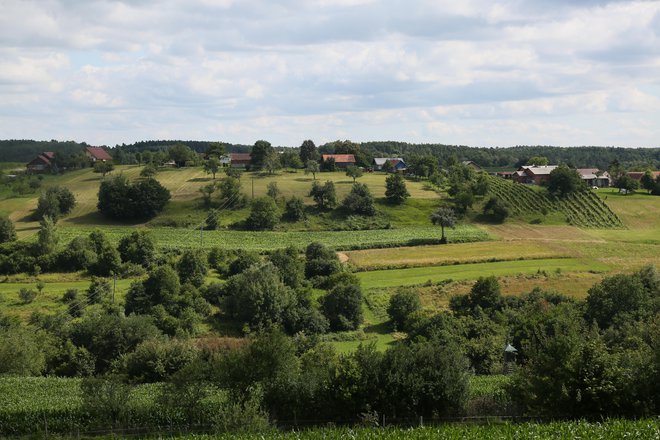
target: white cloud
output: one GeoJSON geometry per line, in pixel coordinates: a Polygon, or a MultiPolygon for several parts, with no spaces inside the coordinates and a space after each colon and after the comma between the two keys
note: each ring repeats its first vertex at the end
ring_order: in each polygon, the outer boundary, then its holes
{"type": "Polygon", "coordinates": [[[264,137],[277,144],[297,145],[306,137],[320,142],[340,138],[359,140],[389,139],[481,145],[510,145],[526,143],[591,144],[658,145],[660,112],[660,2],[559,2],[514,0],[488,1],[392,0],[384,3],[371,0],[253,2],[197,0],[134,1],[4,0],[0,23],[0,128],[5,137],[77,139],[104,145],[158,137],[212,139],[249,143],[264,137]]]}

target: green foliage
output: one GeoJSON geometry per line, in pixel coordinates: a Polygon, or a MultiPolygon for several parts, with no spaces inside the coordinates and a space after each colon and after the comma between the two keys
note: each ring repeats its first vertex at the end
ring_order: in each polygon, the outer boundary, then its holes
{"type": "Polygon", "coordinates": [[[531,157],[527,160],[526,165],[535,166],[545,166],[549,164],[548,158],[543,156],[533,156],[535,157],[531,157]]]}
{"type": "Polygon", "coordinates": [[[138,264],[146,268],[150,266],[154,261],[156,253],[156,248],[154,240],[148,232],[142,231],[134,231],[129,235],[122,238],[119,242],[117,248],[123,263],[128,262],[138,264]]]}
{"type": "Polygon", "coordinates": [[[218,217],[218,213],[215,211],[210,211],[207,216],[205,220],[205,225],[204,229],[207,230],[211,231],[213,230],[217,230],[219,225],[218,217]]]}
{"type": "Polygon", "coordinates": [[[350,177],[352,178],[354,183],[355,183],[356,179],[363,176],[363,170],[358,167],[354,165],[351,165],[346,168],[346,176],[350,177]]]}
{"type": "Polygon", "coordinates": [[[272,230],[279,221],[280,216],[278,208],[274,200],[269,197],[260,197],[262,198],[257,198],[252,201],[251,210],[250,214],[246,221],[246,225],[249,229],[256,230],[272,230]]]}
{"type": "Polygon", "coordinates": [[[454,210],[450,208],[445,207],[441,207],[436,210],[431,216],[431,222],[435,225],[440,225],[442,233],[441,243],[445,243],[447,242],[445,234],[445,227],[454,228],[456,223],[456,218],[454,210]]]}
{"type": "Polygon", "coordinates": [[[87,305],[97,304],[101,304],[111,295],[112,291],[112,287],[110,283],[107,279],[102,278],[92,277],[91,283],[86,293],[87,301],[87,305]]]}
{"type": "Polygon", "coordinates": [[[219,170],[221,166],[220,160],[215,156],[211,156],[209,159],[204,162],[204,171],[208,174],[212,174],[213,178],[214,181],[216,176],[216,175],[219,170]]]}
{"type": "Polygon", "coordinates": [[[42,333],[20,326],[13,326],[15,327],[5,328],[0,327],[0,375],[8,374],[22,376],[38,375],[42,373],[46,366],[45,352],[44,348],[45,338],[42,333]]]}
{"type": "Polygon", "coordinates": [[[376,214],[376,210],[374,204],[374,199],[367,185],[359,183],[354,183],[349,193],[342,202],[342,207],[347,211],[351,213],[364,215],[368,216],[372,216],[376,214]]]}
{"type": "Polygon", "coordinates": [[[240,250],[236,252],[236,258],[229,264],[228,269],[228,276],[236,275],[243,272],[250,267],[256,264],[260,264],[262,261],[261,257],[255,252],[248,252],[240,250]]]}
{"type": "Polygon", "coordinates": [[[455,195],[453,200],[454,202],[455,211],[460,214],[464,214],[471,208],[474,203],[474,197],[472,192],[466,191],[460,191],[455,195]]]}
{"type": "Polygon", "coordinates": [[[49,216],[44,216],[40,222],[40,228],[37,235],[37,246],[40,254],[43,255],[48,254],[54,251],[59,241],[59,237],[56,228],[55,224],[49,216]]]}
{"type": "Polygon", "coordinates": [[[320,302],[323,313],[329,321],[332,330],[339,331],[354,330],[362,323],[363,319],[362,307],[363,297],[359,284],[339,284],[332,289],[329,293],[320,299],[320,302]]]}
{"type": "Polygon", "coordinates": [[[272,155],[275,151],[269,142],[262,140],[257,140],[251,150],[251,165],[256,169],[262,169],[266,164],[268,158],[273,156],[272,155]]]}
{"type": "Polygon", "coordinates": [[[277,182],[273,181],[274,182],[269,182],[267,186],[267,196],[275,200],[281,195],[281,192],[278,187],[277,182]]]}
{"type": "Polygon", "coordinates": [[[430,176],[439,171],[439,164],[438,159],[433,156],[429,154],[421,155],[416,154],[412,154],[407,161],[408,171],[417,176],[421,177],[426,178],[430,176]]]}
{"type": "Polygon", "coordinates": [[[509,215],[509,210],[499,197],[493,196],[488,200],[484,206],[483,211],[484,215],[491,217],[494,220],[500,223],[504,221],[509,215]]]}
{"type": "Polygon", "coordinates": [[[312,197],[316,204],[319,209],[323,209],[332,208],[336,205],[336,193],[334,184],[332,181],[328,181],[323,185],[316,181],[312,182],[312,187],[308,196],[312,197]]]}
{"type": "Polygon", "coordinates": [[[421,310],[421,301],[419,295],[416,290],[410,289],[401,289],[391,297],[389,303],[387,310],[388,315],[396,327],[396,329],[402,330],[406,330],[406,321],[411,314],[421,310]]]}
{"type": "Polygon", "coordinates": [[[0,215],[0,244],[15,241],[17,238],[14,223],[5,215],[0,215]]]}
{"type": "Polygon", "coordinates": [[[25,288],[21,288],[18,295],[20,299],[24,304],[28,304],[33,302],[36,298],[38,294],[37,292],[31,289],[25,288]]]}
{"type": "Polygon", "coordinates": [[[595,320],[601,328],[606,328],[635,316],[644,311],[650,300],[650,295],[638,275],[631,275],[619,274],[604,279],[589,290],[586,302],[586,315],[589,320],[595,320]]]}
{"type": "Polygon", "coordinates": [[[300,287],[304,279],[304,262],[300,256],[298,250],[294,247],[290,247],[283,249],[279,249],[270,254],[269,259],[272,264],[278,269],[284,284],[294,289],[300,287]]]}
{"type": "Polygon", "coordinates": [[[105,234],[99,231],[95,231],[89,234],[89,237],[91,245],[96,255],[96,261],[91,261],[88,267],[89,272],[98,276],[108,276],[118,273],[121,265],[121,258],[119,253],[109,240],[105,234]]]}
{"type": "Polygon", "coordinates": [[[548,191],[552,194],[563,197],[580,191],[585,189],[585,185],[580,176],[575,169],[572,169],[565,165],[561,165],[550,172],[549,178],[547,184],[548,191]]]}
{"type": "Polygon", "coordinates": [[[109,173],[114,170],[114,166],[112,162],[108,161],[99,161],[97,160],[94,164],[93,168],[95,173],[99,173],[100,174],[104,177],[109,173]]]}
{"type": "Polygon", "coordinates": [[[244,207],[247,202],[247,198],[241,191],[241,181],[234,177],[226,177],[228,178],[221,179],[218,185],[220,196],[220,207],[235,209],[244,207]]]}
{"type": "Polygon", "coordinates": [[[286,310],[295,304],[295,296],[293,291],[283,283],[276,267],[271,262],[258,266],[254,265],[237,275],[231,276],[225,286],[226,299],[225,304],[228,314],[234,319],[254,329],[267,328],[272,325],[279,325],[284,322],[286,310]]]}
{"type": "Polygon", "coordinates": [[[147,178],[153,178],[157,175],[158,170],[154,164],[148,163],[140,172],[140,177],[147,178]]]}
{"type": "Polygon", "coordinates": [[[268,154],[265,158],[263,162],[263,167],[269,174],[273,174],[274,172],[282,167],[280,155],[277,151],[274,150],[268,154]]]}
{"type": "Polygon", "coordinates": [[[101,182],[98,197],[98,209],[104,215],[117,220],[148,219],[153,217],[164,208],[171,197],[170,192],[156,180],[152,178],[146,178],[130,184],[124,176],[120,175],[101,182]]]}
{"type": "Polygon", "coordinates": [[[285,202],[284,219],[294,222],[297,221],[306,220],[306,215],[304,201],[301,197],[293,196],[285,202]]]}
{"type": "Polygon", "coordinates": [[[193,250],[185,250],[179,260],[177,266],[177,270],[181,284],[190,283],[196,287],[200,287],[204,284],[208,270],[207,256],[203,251],[193,250]]]}
{"type": "MultiPolygon", "coordinates": [[[[300,147],[300,160],[306,165],[309,161],[313,161],[317,163],[317,169],[318,167],[318,161],[320,158],[317,148],[312,140],[304,140],[300,147]]],[[[318,168],[316,171],[318,172],[318,168]]]]}
{"type": "Polygon", "coordinates": [[[206,156],[210,158],[214,157],[218,158],[224,155],[225,155],[226,149],[225,150],[225,145],[219,142],[211,142],[208,147],[206,151],[206,156]]]}
{"type": "Polygon", "coordinates": [[[167,152],[170,159],[175,162],[177,167],[182,167],[186,166],[186,163],[195,159],[196,153],[190,149],[187,145],[181,143],[177,143],[170,147],[167,152]]]}
{"type": "Polygon", "coordinates": [[[313,179],[316,180],[316,175],[320,170],[319,164],[317,160],[307,160],[305,163],[305,174],[311,174],[313,175],[313,179]]]}
{"type": "Polygon", "coordinates": [[[318,276],[329,276],[340,271],[341,267],[338,256],[334,251],[322,244],[317,242],[312,242],[307,247],[305,253],[305,274],[306,278],[312,278],[318,276]]]}
{"type": "Polygon", "coordinates": [[[131,381],[140,383],[161,382],[168,380],[171,376],[193,362],[199,354],[199,350],[187,340],[160,338],[146,340],[139,344],[134,351],[121,357],[121,369],[131,381]]]}
{"type": "Polygon", "coordinates": [[[281,165],[285,168],[295,169],[299,169],[304,167],[304,162],[300,158],[298,154],[294,150],[288,149],[280,155],[280,159],[281,165]]]}
{"type": "Polygon", "coordinates": [[[75,206],[76,201],[72,192],[67,188],[55,186],[47,189],[46,192],[42,193],[39,198],[35,215],[37,219],[42,219],[46,216],[49,216],[55,222],[62,216],[69,214],[75,206]]]}
{"type": "Polygon", "coordinates": [[[386,178],[386,190],[385,195],[389,203],[400,204],[404,202],[410,195],[406,187],[404,178],[400,174],[396,173],[391,175],[386,178]]]}
{"type": "Polygon", "coordinates": [[[625,174],[615,180],[614,186],[620,189],[620,190],[624,190],[628,193],[633,192],[639,188],[639,182],[628,175],[625,174]]]}

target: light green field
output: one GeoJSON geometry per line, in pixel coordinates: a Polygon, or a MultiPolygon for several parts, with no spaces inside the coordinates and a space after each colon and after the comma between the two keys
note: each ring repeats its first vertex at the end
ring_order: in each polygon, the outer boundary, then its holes
{"type": "MultiPolygon", "coordinates": [[[[288,232],[262,231],[258,232],[225,230],[207,231],[188,229],[160,228],[150,228],[149,231],[158,245],[162,247],[192,248],[196,247],[209,248],[217,246],[230,249],[239,249],[263,251],[292,246],[302,249],[312,242],[317,241],[339,250],[372,247],[380,247],[421,243],[438,242],[440,238],[438,227],[426,226],[426,227],[353,231],[336,231],[288,232]]],[[[66,242],[79,235],[88,234],[96,229],[101,229],[114,244],[131,231],[123,227],[109,227],[95,228],[85,227],[69,228],[61,227],[60,232],[61,238],[66,242]]],[[[447,232],[449,242],[465,242],[489,240],[490,236],[485,230],[471,225],[463,225],[447,232]]]]}
{"type": "Polygon", "coordinates": [[[401,286],[419,285],[428,282],[434,283],[446,280],[473,280],[483,276],[501,276],[519,274],[531,274],[540,271],[552,272],[558,270],[562,272],[606,271],[611,268],[604,264],[592,261],[586,261],[572,258],[512,261],[441,266],[423,267],[404,269],[370,271],[358,273],[359,278],[365,288],[381,288],[401,286]]]}

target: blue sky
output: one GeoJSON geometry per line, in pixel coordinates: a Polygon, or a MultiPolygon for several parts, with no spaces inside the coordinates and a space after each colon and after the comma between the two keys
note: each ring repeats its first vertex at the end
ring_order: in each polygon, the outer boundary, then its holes
{"type": "Polygon", "coordinates": [[[318,144],[336,139],[428,142],[492,147],[531,144],[568,146],[607,145],[638,147],[660,146],[660,1],[578,1],[376,0],[264,1],[234,0],[127,0],[123,2],[84,0],[0,0],[0,138],[60,139],[110,145],[159,138],[214,140],[250,144],[261,138],[278,145],[296,146],[309,137],[318,144]]]}

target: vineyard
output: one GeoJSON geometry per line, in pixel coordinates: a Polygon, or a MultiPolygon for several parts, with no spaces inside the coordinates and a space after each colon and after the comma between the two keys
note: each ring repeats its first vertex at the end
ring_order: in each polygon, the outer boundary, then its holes
{"type": "Polygon", "coordinates": [[[552,212],[561,212],[565,217],[567,222],[572,225],[581,227],[607,229],[612,228],[623,228],[623,223],[611,209],[596,195],[591,191],[587,191],[571,194],[564,198],[555,197],[543,191],[539,191],[529,186],[495,177],[490,178],[489,192],[503,201],[514,215],[532,214],[543,215],[552,212]]]}

